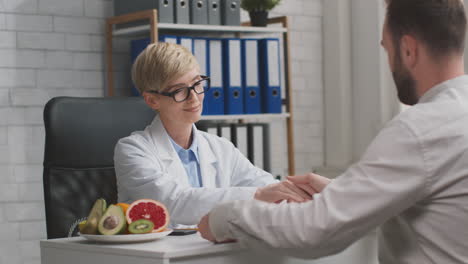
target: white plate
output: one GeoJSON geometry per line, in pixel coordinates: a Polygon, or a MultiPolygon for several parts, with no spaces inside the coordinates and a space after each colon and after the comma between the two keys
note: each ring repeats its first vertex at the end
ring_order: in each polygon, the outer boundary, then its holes
{"type": "Polygon", "coordinates": [[[173,230],[171,229],[166,229],[166,231],[156,233],[136,234],[114,235],[99,235],[81,234],[79,235],[87,239],[100,242],[117,243],[138,242],[142,242],[155,240],[166,236],[170,234],[173,230]]]}

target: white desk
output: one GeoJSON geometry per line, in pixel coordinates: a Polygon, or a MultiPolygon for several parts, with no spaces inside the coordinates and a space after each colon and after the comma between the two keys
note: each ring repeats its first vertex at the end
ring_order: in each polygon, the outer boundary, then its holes
{"type": "Polygon", "coordinates": [[[114,244],[106,244],[93,242],[80,237],[46,240],[40,242],[42,264],[81,264],[85,263],[92,264],[159,264],[186,263],[197,264],[224,263],[228,264],[241,263],[296,264],[310,263],[318,264],[335,263],[333,264],[345,263],[349,264],[354,263],[364,264],[369,262],[363,260],[360,252],[356,252],[355,245],[348,249],[344,252],[334,256],[312,261],[301,260],[272,254],[267,255],[263,254],[259,255],[252,251],[240,248],[238,244],[234,243],[224,244],[214,244],[201,238],[199,234],[184,236],[169,236],[155,241],[140,243],[114,244]]]}

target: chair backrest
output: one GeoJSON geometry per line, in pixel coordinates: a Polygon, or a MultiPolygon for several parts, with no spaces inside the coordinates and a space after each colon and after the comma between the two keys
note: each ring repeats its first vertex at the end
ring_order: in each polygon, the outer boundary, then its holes
{"type": "Polygon", "coordinates": [[[47,234],[49,239],[76,235],[76,226],[80,220],[87,216],[96,199],[105,198],[108,203],[115,203],[117,199],[117,192],[113,158],[114,149],[115,145],[120,138],[130,135],[134,130],[141,130],[150,124],[155,115],[154,111],[145,104],[142,98],[132,97],[111,97],[95,98],[57,97],[50,100],[46,105],[44,111],[45,135],[45,147],[43,179],[47,234]]]}

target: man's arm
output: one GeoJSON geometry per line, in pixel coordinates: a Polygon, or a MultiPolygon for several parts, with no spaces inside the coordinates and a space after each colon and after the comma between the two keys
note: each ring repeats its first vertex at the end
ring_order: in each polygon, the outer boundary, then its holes
{"type": "Polygon", "coordinates": [[[209,215],[209,228],[214,238],[218,241],[223,241],[227,239],[237,239],[242,243],[250,243],[242,240],[249,237],[276,248],[289,249],[294,248],[299,249],[303,248],[310,257],[318,257],[336,252],[343,249],[385,221],[397,215],[421,199],[426,193],[428,173],[421,147],[411,131],[400,125],[383,130],[371,145],[361,161],[350,168],[342,175],[329,184],[321,193],[315,194],[312,201],[300,204],[268,204],[255,201],[237,201],[217,206],[209,215]]]}

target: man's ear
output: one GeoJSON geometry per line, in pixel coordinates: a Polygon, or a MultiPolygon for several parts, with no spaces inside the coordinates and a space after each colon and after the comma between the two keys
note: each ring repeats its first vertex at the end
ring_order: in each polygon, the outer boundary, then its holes
{"type": "Polygon", "coordinates": [[[151,109],[155,110],[159,110],[160,106],[160,99],[158,95],[154,95],[146,92],[143,93],[143,97],[145,101],[145,102],[151,109]]]}
{"type": "Polygon", "coordinates": [[[417,63],[418,62],[420,49],[418,41],[413,37],[409,35],[404,35],[401,39],[400,46],[400,50],[402,61],[408,68],[413,68],[417,63]]]}

